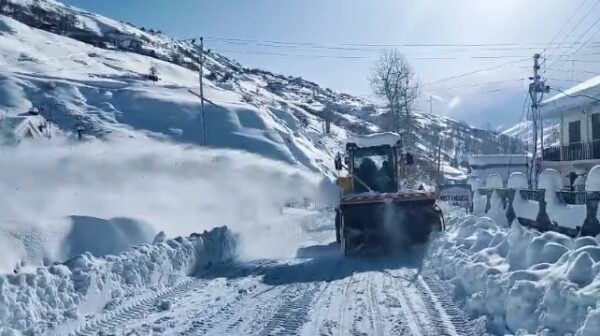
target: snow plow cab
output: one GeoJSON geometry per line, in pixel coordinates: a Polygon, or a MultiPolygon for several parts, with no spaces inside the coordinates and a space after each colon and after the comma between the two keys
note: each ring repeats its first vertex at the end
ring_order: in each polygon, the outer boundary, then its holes
{"type": "Polygon", "coordinates": [[[411,190],[400,190],[407,166],[413,164],[412,154],[404,152],[401,136],[395,133],[379,133],[374,135],[352,137],[346,146],[345,156],[338,154],[335,159],[335,166],[339,176],[337,180],[341,195],[340,202],[336,209],[335,226],[337,240],[345,256],[378,250],[384,252],[396,248],[404,248],[427,242],[432,232],[443,230],[443,221],[440,209],[435,205],[436,193],[431,191],[411,190]],[[348,171],[346,176],[341,175],[342,170],[348,171]]]}

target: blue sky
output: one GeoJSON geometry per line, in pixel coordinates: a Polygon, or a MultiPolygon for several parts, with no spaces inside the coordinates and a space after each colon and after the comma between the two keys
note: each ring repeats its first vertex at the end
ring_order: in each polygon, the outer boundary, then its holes
{"type": "MultiPolygon", "coordinates": [[[[530,74],[530,62],[523,59],[542,49],[556,34],[582,1],[576,0],[418,0],[305,0],[301,1],[261,0],[170,0],[63,0],[69,4],[137,25],[155,28],[175,37],[205,36],[209,48],[236,59],[246,66],[258,67],[285,74],[298,75],[334,89],[367,97],[371,95],[367,78],[373,63],[381,48],[360,46],[357,50],[318,49],[299,46],[285,48],[260,46],[255,43],[229,44],[213,38],[235,38],[261,41],[306,42],[328,46],[343,44],[491,44],[508,43],[517,45],[474,47],[399,47],[414,67],[421,84],[484,68],[492,68],[506,62],[524,60],[492,70],[422,87],[419,108],[429,110],[428,97],[434,96],[434,111],[480,126],[487,124],[494,128],[519,122],[526,89],[526,79],[530,74]],[[255,53],[284,53],[287,56],[255,53]],[[340,56],[356,56],[360,58],[337,58],[340,56]],[[502,58],[479,58],[493,56],[502,58]]],[[[575,41],[600,15],[600,7],[593,7],[594,1],[588,0],[562,33],[566,42],[575,41]]],[[[553,76],[563,87],[573,84],[562,79],[584,80],[592,76],[584,70],[600,70],[597,65],[581,63],[573,74],[556,72],[553,76]]],[[[549,57],[559,59],[555,50],[549,50],[549,57]]],[[[556,67],[571,67],[569,62],[560,62],[556,67]]],[[[565,54],[574,51],[565,44],[565,54]]]]}

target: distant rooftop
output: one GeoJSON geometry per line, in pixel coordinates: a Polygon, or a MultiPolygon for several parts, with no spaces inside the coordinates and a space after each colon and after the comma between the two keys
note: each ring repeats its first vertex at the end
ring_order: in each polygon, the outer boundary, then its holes
{"type": "Polygon", "coordinates": [[[591,104],[597,104],[591,97],[600,99],[600,76],[597,76],[565,90],[547,99],[542,102],[542,113],[547,117],[558,117],[561,111],[563,111],[580,107],[591,104]]]}

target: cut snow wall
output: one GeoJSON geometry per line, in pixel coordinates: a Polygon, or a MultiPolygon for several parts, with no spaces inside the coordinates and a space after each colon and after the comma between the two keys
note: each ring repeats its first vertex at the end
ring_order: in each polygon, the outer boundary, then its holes
{"type": "Polygon", "coordinates": [[[79,317],[79,314],[91,314],[99,311],[111,301],[121,300],[123,295],[138,288],[156,288],[172,286],[198,268],[202,268],[208,265],[233,259],[236,253],[237,239],[227,227],[220,227],[201,234],[193,234],[186,238],[180,237],[149,245],[142,245],[120,255],[96,258],[89,254],[79,255],[61,264],[38,268],[34,274],[20,274],[0,275],[0,334],[16,329],[26,334],[42,334],[59,323],[79,317]]]}
{"type": "Polygon", "coordinates": [[[600,295],[600,247],[597,239],[590,237],[571,238],[556,232],[540,233],[525,229],[516,222],[509,231],[487,218],[468,217],[454,218],[454,224],[449,226],[447,234],[434,242],[431,248],[431,263],[435,272],[453,286],[456,294],[464,297],[467,309],[475,316],[487,316],[488,329],[494,334],[525,332],[534,333],[547,329],[551,335],[563,335],[569,333],[582,336],[597,335],[600,330],[600,315],[598,307],[600,295]]]}

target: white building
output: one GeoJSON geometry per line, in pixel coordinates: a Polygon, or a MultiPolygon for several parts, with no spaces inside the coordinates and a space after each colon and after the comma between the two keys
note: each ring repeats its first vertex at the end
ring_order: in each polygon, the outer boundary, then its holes
{"type": "Polygon", "coordinates": [[[563,184],[568,187],[572,186],[577,175],[585,174],[595,165],[600,164],[600,104],[596,99],[600,99],[600,75],[566,90],[542,102],[542,116],[544,120],[553,119],[559,120],[560,144],[556,146],[544,146],[542,153],[542,168],[553,168],[558,170],[563,178],[563,184]]]}
{"type": "Polygon", "coordinates": [[[489,175],[496,174],[502,177],[503,185],[506,186],[508,178],[513,172],[521,172],[527,175],[528,164],[530,160],[527,154],[500,154],[496,155],[471,155],[468,160],[470,172],[468,177],[478,179],[483,182],[486,181],[489,175]]]}

